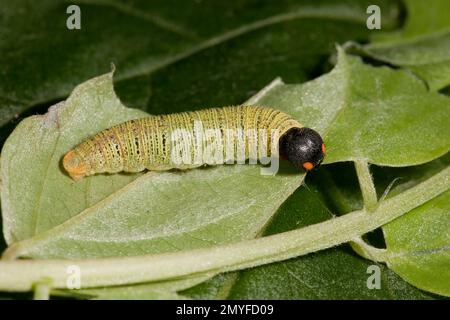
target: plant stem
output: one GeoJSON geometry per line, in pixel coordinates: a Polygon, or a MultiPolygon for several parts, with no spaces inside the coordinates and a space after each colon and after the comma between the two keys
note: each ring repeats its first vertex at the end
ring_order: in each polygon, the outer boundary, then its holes
{"type": "Polygon", "coordinates": [[[36,300],[49,300],[51,287],[51,280],[44,280],[38,282],[34,284],[34,292],[33,299],[36,300]]]}
{"type": "Polygon", "coordinates": [[[359,183],[363,198],[364,204],[365,209],[369,212],[374,211],[377,206],[377,194],[369,168],[367,161],[363,160],[355,160],[355,166],[358,178],[359,183]]]}
{"type": "Polygon", "coordinates": [[[0,290],[9,291],[29,291],[35,283],[46,278],[52,279],[52,288],[66,288],[67,268],[72,265],[77,265],[81,271],[81,288],[117,285],[121,285],[170,279],[207,272],[222,272],[246,268],[295,257],[341,244],[350,241],[395,219],[430,200],[450,188],[450,166],[436,175],[396,196],[382,202],[378,206],[370,215],[364,210],[355,211],[340,217],[296,230],[256,239],[204,249],[130,257],[77,260],[22,260],[0,261],[0,290]]]}
{"type": "Polygon", "coordinates": [[[386,249],[382,249],[374,247],[364,241],[361,237],[357,237],[350,242],[350,244],[353,250],[358,254],[364,258],[377,262],[385,262],[386,260],[386,249]]]}

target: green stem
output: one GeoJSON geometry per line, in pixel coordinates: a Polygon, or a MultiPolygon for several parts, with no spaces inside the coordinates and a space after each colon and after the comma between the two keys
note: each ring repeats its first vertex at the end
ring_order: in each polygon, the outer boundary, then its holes
{"type": "Polygon", "coordinates": [[[364,160],[355,160],[355,166],[363,198],[364,204],[365,209],[370,212],[376,209],[378,200],[376,191],[370,171],[368,163],[364,160]]]}
{"type": "Polygon", "coordinates": [[[41,280],[43,281],[39,281],[34,284],[34,292],[33,299],[36,300],[49,300],[51,287],[51,280],[41,280]]]}
{"type": "Polygon", "coordinates": [[[386,249],[382,249],[374,247],[365,242],[361,237],[357,237],[350,242],[350,244],[353,250],[361,256],[367,259],[377,262],[385,262],[386,260],[386,249]]]}
{"type": "MultiPolygon", "coordinates": [[[[361,236],[356,237],[356,238],[349,242],[350,245],[355,252],[364,258],[374,261],[382,261],[385,253],[385,249],[379,249],[367,244],[361,236]]],[[[325,176],[327,188],[333,195],[333,203],[337,208],[339,212],[350,212],[350,206],[347,198],[343,196],[330,174],[325,171],[324,177],[325,176]]],[[[360,174],[357,176],[361,177],[363,172],[368,173],[368,170],[365,170],[365,167],[367,167],[366,163],[360,163],[357,165],[360,170],[360,174]]]]}
{"type": "Polygon", "coordinates": [[[450,188],[450,166],[436,175],[396,196],[384,201],[370,215],[364,210],[355,211],[337,218],[296,230],[256,239],[204,249],[131,257],[78,260],[22,260],[0,261],[0,290],[9,291],[28,291],[40,279],[51,278],[53,288],[66,288],[68,266],[76,265],[81,269],[81,288],[117,285],[121,285],[170,279],[207,272],[221,272],[241,269],[287,259],[334,246],[350,241],[395,219],[428,201],[450,188]]]}

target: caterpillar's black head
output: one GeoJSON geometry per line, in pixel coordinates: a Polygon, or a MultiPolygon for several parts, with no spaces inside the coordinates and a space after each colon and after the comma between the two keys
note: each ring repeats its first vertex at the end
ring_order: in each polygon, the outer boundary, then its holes
{"type": "Polygon", "coordinates": [[[282,135],[279,141],[279,147],[280,157],[281,157],[291,162],[296,168],[303,168],[308,171],[319,166],[323,159],[325,154],[325,146],[321,137],[317,132],[309,128],[304,127],[302,128],[292,128],[282,135]]]}

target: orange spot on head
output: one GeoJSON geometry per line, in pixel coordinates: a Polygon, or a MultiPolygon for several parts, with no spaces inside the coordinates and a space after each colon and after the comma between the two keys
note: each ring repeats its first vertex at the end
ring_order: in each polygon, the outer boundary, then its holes
{"type": "Polygon", "coordinates": [[[76,181],[79,180],[85,176],[87,172],[88,168],[86,164],[80,156],[73,150],[72,150],[67,153],[66,154],[63,159],[63,166],[70,176],[70,177],[76,181]]]}
{"type": "Polygon", "coordinates": [[[303,168],[308,171],[312,170],[314,167],[314,165],[310,162],[306,162],[302,164],[303,168]]]}
{"type": "Polygon", "coordinates": [[[323,142],[321,148],[323,154],[327,153],[326,152],[325,144],[323,142]]]}

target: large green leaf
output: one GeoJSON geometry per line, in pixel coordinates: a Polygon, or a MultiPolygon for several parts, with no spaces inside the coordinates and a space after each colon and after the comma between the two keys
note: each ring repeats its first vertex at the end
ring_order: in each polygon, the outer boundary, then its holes
{"type": "Polygon", "coordinates": [[[205,275],[194,277],[187,277],[179,280],[156,282],[133,285],[95,288],[91,289],[71,290],[56,290],[52,293],[57,296],[68,297],[73,297],[83,299],[98,299],[105,300],[109,299],[132,300],[162,300],[169,299],[173,300],[186,299],[191,298],[176,292],[196,285],[206,280],[212,276],[212,274],[205,274],[205,275]]]}
{"type": "MultiPolygon", "coordinates": [[[[181,297],[189,297],[197,299],[351,299],[428,299],[437,297],[423,292],[402,280],[398,275],[381,263],[376,263],[357,257],[346,245],[306,256],[230,274],[221,274],[193,288],[181,292],[181,297]],[[369,267],[376,265],[381,273],[380,289],[369,289],[366,284],[368,277],[372,274],[367,271],[369,267]]],[[[353,165],[345,163],[328,166],[306,180],[307,188],[298,189],[280,208],[265,231],[264,235],[274,234],[309,225],[332,218],[332,214],[324,204],[323,199],[331,200],[335,203],[327,203],[328,207],[341,214],[360,208],[362,204],[359,195],[359,188],[353,165]]],[[[372,167],[380,195],[393,180],[400,177],[401,184],[393,189],[389,195],[398,193],[414,185],[448,165],[449,155],[424,165],[400,168],[388,168],[372,167]]],[[[170,285],[161,286],[151,284],[121,288],[85,290],[86,292],[104,298],[165,298],[169,293],[160,290],[170,285]]],[[[434,260],[429,264],[421,263],[424,284],[429,282],[436,274],[441,284],[446,284],[444,280],[446,270],[430,270],[434,260]]],[[[433,223],[427,223],[425,236],[410,242],[427,244],[427,236],[445,236],[445,232],[435,232],[433,223]]],[[[400,235],[411,235],[416,238],[415,233],[411,233],[406,220],[415,210],[395,222],[401,225],[400,235]]],[[[447,218],[433,220],[435,225],[445,225],[447,218]]],[[[180,291],[184,288],[171,285],[172,290],[180,291]]],[[[391,232],[392,223],[382,228],[391,232]]],[[[181,298],[171,291],[170,298],[181,298]]],[[[429,287],[422,287],[427,291],[437,292],[429,287]]],[[[411,283],[420,287],[417,283],[406,278],[411,283]]],[[[196,283],[184,282],[188,286],[196,283]]]]}
{"type": "Polygon", "coordinates": [[[89,81],[77,87],[65,103],[54,106],[46,115],[30,117],[22,122],[8,139],[2,151],[2,206],[5,237],[9,243],[15,243],[15,254],[36,257],[60,257],[71,258],[127,255],[168,251],[207,246],[254,237],[279,206],[301,183],[303,175],[291,173],[270,177],[261,175],[258,166],[224,166],[179,172],[137,174],[97,175],[74,183],[61,168],[61,156],[83,139],[102,129],[124,120],[144,116],[143,112],[123,107],[115,95],[112,86],[112,73],[89,81]]]}
{"type": "MultiPolygon", "coordinates": [[[[46,116],[31,117],[21,123],[5,144],[2,153],[2,203],[5,235],[10,244],[15,243],[7,254],[35,257],[72,257],[130,255],[208,246],[254,237],[282,203],[301,184],[302,176],[285,168],[275,177],[260,176],[258,166],[225,166],[180,172],[148,173],[128,183],[135,176],[127,175],[93,176],[76,183],[69,179],[60,168],[60,157],[74,145],[93,133],[117,122],[142,115],[142,113],[124,108],[114,94],[110,74],[90,81],[78,87],[64,105],[55,106],[46,116]]],[[[395,166],[428,161],[448,150],[449,139],[444,133],[448,117],[449,99],[426,91],[416,79],[401,71],[366,66],[357,58],[349,56],[340,51],[338,66],[330,73],[304,85],[278,85],[259,99],[258,103],[275,106],[289,113],[306,125],[326,133],[325,139],[329,148],[327,162],[364,158],[370,161],[395,166]],[[420,126],[423,135],[416,136],[420,120],[428,119],[420,109],[426,100],[428,104],[427,109],[443,115],[438,119],[431,118],[420,126]],[[402,94],[393,97],[392,85],[402,89],[402,94]],[[385,138],[383,147],[371,140],[374,136],[376,141],[385,138]],[[387,114],[393,107],[397,112],[387,114]],[[361,102],[362,94],[368,95],[361,102]]]]}
{"type": "MultiPolygon", "coordinates": [[[[380,260],[387,263],[388,267],[414,286],[427,291],[448,296],[450,292],[448,285],[449,248],[450,242],[448,235],[449,225],[449,212],[448,204],[450,198],[448,192],[411,211],[407,214],[383,226],[379,236],[384,236],[382,240],[376,239],[377,244],[388,248],[380,255],[380,260]]],[[[373,174],[379,196],[389,191],[386,197],[388,198],[416,185],[446,167],[450,164],[450,152],[442,157],[426,164],[418,166],[399,168],[373,167],[373,174]],[[389,189],[393,182],[395,187],[389,189]]],[[[324,192],[329,194],[328,199],[341,203],[334,206],[346,209],[361,206],[361,200],[354,195],[358,195],[358,187],[348,178],[344,180],[344,176],[349,177],[347,170],[334,170],[334,177],[333,181],[339,184],[338,188],[329,187],[329,179],[323,188],[324,192]]]]}
{"type": "MultiPolygon", "coordinates": [[[[252,1],[229,2],[218,10],[217,4],[177,3],[182,9],[174,16],[171,2],[137,2],[97,1],[82,1],[83,32],[70,31],[59,27],[65,25],[65,9],[70,3],[43,0],[37,8],[31,1],[18,1],[1,7],[0,47],[5,54],[0,57],[0,61],[5,68],[0,76],[0,122],[5,123],[20,113],[38,111],[67,95],[75,84],[107,70],[111,61],[118,64],[117,88],[119,95],[128,105],[161,113],[241,102],[277,75],[290,82],[301,82],[324,70],[324,62],[332,49],[332,43],[352,39],[364,39],[369,32],[364,28],[365,8],[374,1],[354,1],[338,4],[332,1],[292,3],[288,1],[255,5],[252,1]],[[24,14],[29,24],[22,24],[24,14]],[[30,63],[37,59],[43,63],[30,63]]],[[[57,186],[74,197],[49,196],[54,181],[59,179],[60,172],[54,173],[51,165],[61,155],[59,147],[60,111],[68,109],[61,104],[30,128],[21,123],[23,132],[31,128],[29,139],[35,148],[29,149],[30,144],[22,143],[11,149],[8,166],[15,168],[16,152],[25,159],[19,166],[25,180],[12,185],[23,187],[27,192],[11,195],[15,208],[25,208],[25,219],[9,210],[5,219],[10,242],[32,237],[31,241],[20,242],[11,252],[24,256],[31,246],[34,256],[48,240],[45,232],[86,208],[93,205],[128,184],[141,175],[98,176],[77,192],[63,183],[57,186]],[[40,210],[53,206],[58,213],[47,215],[40,210]],[[33,209],[24,204],[30,199],[39,199],[33,209]],[[35,179],[43,182],[44,186],[26,186],[35,179]],[[61,199],[69,199],[71,207],[68,211],[61,199]],[[38,175],[34,166],[46,173],[38,175]]],[[[386,50],[380,44],[381,52],[394,59],[389,62],[407,66],[428,81],[433,90],[448,84],[446,36],[448,20],[444,13],[447,3],[441,2],[431,19],[419,19],[434,11],[408,2],[410,16],[406,28],[396,36],[381,34],[377,41],[385,40],[386,50]]],[[[254,297],[255,292],[261,292],[260,297],[311,297],[318,293],[325,297],[324,291],[308,291],[309,282],[301,286],[297,276],[324,262],[339,264],[350,269],[336,275],[352,283],[367,264],[342,249],[332,249],[309,257],[312,261],[296,259],[286,268],[273,265],[258,275],[259,268],[245,272],[231,291],[233,297],[254,297]],[[271,284],[270,269],[279,275],[275,276],[289,291],[266,290],[271,284]]],[[[304,124],[328,132],[335,122],[339,123],[341,111],[351,115],[353,107],[364,101],[349,93],[359,85],[349,81],[342,87],[331,85],[332,76],[322,90],[305,90],[301,95],[301,108],[292,107],[297,101],[285,102],[288,109],[297,109],[297,115],[304,124]],[[337,113],[322,106],[333,102],[333,94],[348,103],[338,103],[337,113]],[[326,117],[328,112],[337,116],[331,120],[326,117]],[[308,104],[321,110],[311,111],[308,104]],[[323,99],[323,92],[332,92],[323,99]]],[[[440,260],[417,260],[417,247],[421,253],[431,248],[422,245],[445,240],[437,233],[412,246],[396,239],[409,225],[397,221],[397,228],[390,229],[392,238],[391,247],[404,255],[413,253],[413,258],[393,260],[399,274],[419,287],[436,292],[436,280],[430,288],[427,273],[443,267],[426,269],[440,260]],[[424,266],[421,270],[414,270],[418,264],[424,266]]],[[[91,293],[106,297],[145,298],[181,298],[174,292],[196,283],[197,279],[115,288],[92,289],[91,293]]],[[[98,125],[81,125],[80,129],[91,133],[117,122],[139,116],[144,113],[123,108],[112,94],[90,104],[101,109],[98,125]],[[106,103],[112,103],[112,110],[103,110],[106,103]]],[[[383,267],[383,272],[390,280],[383,279],[383,287],[394,292],[390,297],[419,298],[423,296],[400,281],[383,267]]],[[[409,221],[413,228],[419,221],[428,223],[423,229],[428,233],[441,226],[423,216],[431,212],[442,221],[444,211],[431,204],[409,221]]],[[[447,138],[445,128],[440,140],[429,148],[430,156],[414,152],[409,163],[393,156],[391,165],[403,165],[427,161],[439,155],[440,142],[447,138]]],[[[129,250],[129,246],[105,247],[100,242],[93,254],[107,255],[138,254],[149,248],[129,250]]],[[[56,238],[56,243],[43,247],[43,256],[59,255],[68,243],[56,238]]],[[[382,8],[384,29],[391,24],[396,3],[380,4],[382,8]]],[[[331,141],[327,133],[327,142],[332,158],[343,145],[336,143],[346,129],[343,125],[331,141]]],[[[378,163],[378,149],[366,148],[356,158],[378,163]]],[[[220,276],[225,280],[225,288],[219,287],[219,296],[230,296],[230,287],[235,281],[234,277],[220,276]]],[[[347,189],[342,196],[354,197],[351,207],[357,208],[361,203],[356,190],[347,189]]],[[[72,241],[78,229],[64,222],[63,234],[72,241]]],[[[84,241],[76,238],[75,256],[86,257],[84,241]]],[[[306,202],[305,209],[312,208],[298,193],[305,195],[305,190],[299,191],[289,201],[306,202]]],[[[369,298],[389,297],[384,292],[358,293],[369,298]]],[[[399,142],[392,138],[388,143],[387,153],[392,154],[399,142]]],[[[342,297],[357,297],[346,290],[346,284],[338,282],[337,287],[344,290],[342,297]]],[[[286,228],[299,223],[282,214],[286,228]]],[[[442,127],[439,123],[436,131],[424,131],[432,141],[442,127]]],[[[209,244],[182,241],[183,246],[205,246],[209,244]]],[[[355,149],[360,140],[351,138],[346,145],[355,149]]],[[[345,79],[355,76],[360,68],[339,68],[353,71],[345,79]]],[[[88,134],[74,133],[74,144],[88,134]]],[[[261,101],[278,101],[271,92],[261,101]]],[[[423,101],[423,87],[412,85],[419,90],[418,101],[423,101]]],[[[440,105],[433,96],[431,114],[440,105]]],[[[383,95],[389,105],[394,105],[392,95],[383,95]]],[[[108,221],[108,217],[93,224],[94,229],[108,221]]],[[[336,290],[329,288],[329,297],[339,297],[336,290]]],[[[112,226],[125,222],[116,215],[112,226]]],[[[10,125],[2,128],[1,136],[10,131],[10,125]]],[[[323,268],[324,272],[331,276],[335,270],[323,268]]],[[[161,251],[184,249],[163,247],[161,251]]],[[[126,224],[134,224],[132,219],[124,218],[126,224]]],[[[387,77],[378,76],[377,80],[384,82],[387,77]]],[[[412,152],[408,146],[399,152],[412,152]]],[[[366,118],[357,112],[354,118],[366,118]]],[[[294,175],[287,169],[282,169],[288,175],[294,175]]],[[[369,129],[378,129],[370,123],[369,129]]],[[[298,212],[287,204],[290,211],[298,212]]],[[[340,155],[345,159],[349,152],[340,155]]],[[[442,150],[448,150],[448,143],[442,150]]]]}
{"type": "MultiPolygon", "coordinates": [[[[449,205],[450,194],[449,191],[413,210],[408,214],[382,227],[387,249],[384,259],[389,267],[410,283],[424,290],[444,295],[450,295],[450,274],[448,268],[450,257],[450,242],[448,230],[450,230],[450,209],[449,205]]],[[[397,173],[394,177],[391,172],[384,172],[383,179],[395,178],[400,178],[396,187],[392,190],[391,194],[396,194],[418,183],[422,180],[449,165],[450,161],[450,154],[447,155],[428,164],[397,173]]]]}
{"type": "MultiPolygon", "coordinates": [[[[31,0],[17,0],[2,4],[0,24],[0,64],[2,68],[0,75],[0,125],[23,113],[41,110],[68,95],[74,86],[88,79],[108,71],[112,62],[118,66],[117,81],[120,93],[127,105],[149,110],[153,113],[213,105],[240,103],[276,76],[282,76],[297,81],[309,79],[311,73],[320,70],[336,42],[341,43],[349,39],[367,39],[369,32],[365,27],[365,8],[374,1],[357,0],[342,4],[329,0],[310,0],[299,3],[287,0],[274,2],[232,1],[197,2],[193,1],[106,1],[100,0],[68,1],[42,0],[38,6],[31,0]],[[81,30],[66,29],[67,7],[77,3],[81,10],[81,30]]],[[[386,25],[394,25],[397,2],[375,1],[384,9],[386,25]]]]}
{"type": "Polygon", "coordinates": [[[386,259],[387,265],[406,280],[419,288],[439,294],[449,296],[450,294],[450,273],[449,269],[450,255],[450,241],[449,237],[450,223],[450,190],[427,203],[415,209],[406,215],[390,223],[383,227],[387,246],[386,259]]]}
{"type": "MultiPolygon", "coordinates": [[[[405,282],[397,275],[382,264],[359,258],[347,245],[315,253],[302,257],[258,267],[235,273],[218,276],[200,285],[182,292],[182,294],[195,298],[204,299],[226,298],[235,299],[429,299],[434,297],[417,289],[405,282]],[[380,289],[368,289],[367,280],[372,273],[368,272],[368,268],[374,265],[380,269],[380,289]]],[[[309,188],[298,189],[282,206],[266,230],[265,235],[277,233],[313,224],[334,217],[322,200],[326,194],[341,203],[340,196],[341,188],[337,189],[332,179],[323,180],[326,175],[331,175],[335,177],[343,171],[348,174],[348,169],[341,165],[324,168],[319,175],[314,176],[312,180],[305,180],[309,188]]],[[[353,188],[352,193],[358,194],[357,180],[346,178],[345,183],[348,189],[353,188]]],[[[342,204],[334,204],[341,207],[348,207],[361,202],[351,200],[348,205],[348,199],[344,197],[342,204]]],[[[341,178],[337,182],[343,184],[341,178]]]]}
{"type": "Polygon", "coordinates": [[[408,68],[421,77],[426,80],[432,90],[438,90],[450,84],[450,2],[445,0],[434,0],[429,2],[412,0],[405,0],[408,13],[406,24],[402,30],[375,36],[374,41],[364,47],[369,54],[374,57],[394,65],[408,68]]]}
{"type": "MultiPolygon", "coordinates": [[[[450,260],[449,251],[450,240],[448,236],[450,212],[448,205],[450,198],[448,192],[411,211],[407,214],[383,226],[381,232],[377,234],[369,234],[367,238],[378,246],[382,246],[387,249],[380,255],[380,261],[386,262],[388,267],[411,284],[423,290],[443,295],[450,296],[450,291],[448,286],[449,280],[448,265],[450,260]]],[[[450,165],[450,152],[442,157],[423,165],[401,168],[371,167],[379,196],[388,198],[398,194],[416,185],[450,165]]],[[[362,202],[359,195],[356,177],[344,168],[334,168],[332,180],[322,173],[322,177],[328,178],[322,188],[322,192],[327,194],[327,199],[334,202],[332,207],[341,212],[346,212],[361,206],[362,202]]],[[[316,185],[321,179],[315,179],[316,185]]]]}
{"type": "MultiPolygon", "coordinates": [[[[228,242],[255,236],[278,207],[299,184],[301,176],[289,172],[273,177],[261,177],[257,167],[243,166],[225,166],[185,172],[149,173],[138,177],[127,175],[94,176],[77,183],[70,180],[59,168],[60,160],[65,151],[82,139],[103,128],[125,119],[142,116],[141,112],[124,108],[116,98],[112,86],[112,76],[108,74],[79,86],[65,103],[55,106],[47,115],[32,117],[22,122],[5,144],[2,159],[2,201],[5,229],[11,241],[19,239],[9,250],[8,255],[39,257],[72,257],[128,255],[184,249],[228,242]],[[125,185],[128,179],[134,179],[132,183],[125,185]],[[30,197],[37,197],[35,201],[30,201],[30,197]],[[73,201],[78,207],[65,201],[73,201]],[[16,188],[22,192],[12,192],[16,188]],[[249,195],[242,199],[241,194],[249,195]],[[162,204],[161,197],[166,199],[162,204]]],[[[343,82],[346,90],[361,82],[353,83],[347,78],[371,72],[382,81],[402,81],[415,84],[415,80],[402,72],[365,66],[359,59],[347,56],[340,50],[338,66],[329,74],[304,85],[278,85],[259,100],[267,104],[278,90],[279,107],[295,116],[303,113],[305,121],[322,132],[339,124],[340,118],[333,115],[318,117],[317,113],[305,112],[318,106],[328,106],[330,101],[330,88],[334,88],[335,107],[341,115],[348,109],[362,108],[360,104],[345,100],[351,95],[346,94],[341,98],[337,80],[343,82]],[[400,74],[393,77],[389,73],[400,74]]],[[[419,93],[419,97],[434,99],[445,106],[446,97],[424,91],[419,93]]],[[[409,161],[423,162],[423,154],[413,150],[405,150],[410,154],[409,161]]],[[[412,135],[413,126],[402,126],[401,136],[412,135]]],[[[432,152],[441,142],[438,138],[427,146],[432,152]]],[[[398,125],[406,113],[411,118],[407,112],[396,112],[398,125]]],[[[340,151],[330,142],[330,156],[340,151]]],[[[391,152],[392,164],[398,165],[395,152],[391,152]]],[[[379,90],[374,98],[378,101],[384,92],[379,90]]],[[[377,108],[372,114],[382,113],[385,109],[377,108]]],[[[431,126],[428,131],[440,130],[439,126],[431,126]]],[[[364,126],[365,122],[359,121],[357,125],[364,126]]],[[[368,92],[375,88],[367,86],[368,92]]]]}
{"type": "MultiPolygon", "coordinates": [[[[108,71],[113,61],[118,67],[115,83],[119,95],[126,105],[147,110],[153,113],[165,113],[221,105],[241,103],[278,75],[291,82],[302,82],[329,68],[327,61],[335,43],[342,43],[350,38],[366,41],[371,32],[365,28],[366,8],[373,0],[356,0],[338,4],[331,0],[293,2],[289,0],[259,3],[252,1],[195,2],[181,1],[174,2],[160,1],[77,1],[73,2],[45,0],[36,5],[34,1],[19,0],[3,4],[0,13],[0,62],[3,67],[0,77],[0,123],[5,123],[10,119],[15,119],[0,129],[0,139],[2,143],[21,118],[28,115],[46,111],[47,107],[69,94],[74,86],[89,78],[108,71]],[[82,30],[70,31],[65,28],[66,8],[73,3],[80,5],[82,16],[82,30]]],[[[397,1],[374,1],[383,8],[385,26],[393,26],[397,18],[397,1]]],[[[0,251],[7,246],[1,237],[0,251]]],[[[130,180],[123,177],[123,184],[130,180]]]]}
{"type": "Polygon", "coordinates": [[[311,126],[324,134],[324,139],[327,146],[327,156],[324,163],[354,160],[362,160],[379,165],[394,166],[405,166],[418,164],[430,161],[446,153],[450,148],[450,132],[447,127],[450,122],[450,100],[443,95],[428,92],[424,84],[409,73],[402,71],[395,71],[386,67],[373,67],[362,63],[359,58],[344,55],[341,51],[337,67],[330,73],[300,86],[296,85],[287,85],[274,88],[260,102],[287,110],[299,121],[311,126]]]}
{"type": "MultiPolygon", "coordinates": [[[[42,1],[38,7],[31,1],[16,1],[2,7],[0,23],[4,26],[0,44],[5,54],[0,56],[3,65],[7,67],[0,76],[1,106],[1,123],[6,122],[25,110],[38,111],[69,93],[73,85],[108,69],[111,61],[119,67],[116,83],[120,96],[129,105],[157,113],[199,108],[203,105],[215,105],[239,103],[276,76],[295,82],[302,81],[324,69],[323,64],[335,44],[350,38],[366,40],[369,32],[364,26],[365,9],[370,1],[363,0],[337,4],[333,1],[304,1],[300,3],[281,1],[254,5],[253,1],[228,2],[221,4],[179,2],[177,14],[173,14],[173,3],[140,1],[131,3],[91,1],[79,2],[82,12],[82,32],[65,30],[65,8],[74,2],[42,1]],[[217,63],[218,56],[223,58],[217,63]],[[26,18],[27,24],[21,23],[26,18]]],[[[91,204],[135,177],[122,176],[113,181],[115,185],[92,186],[97,192],[88,192],[91,204]]],[[[387,23],[392,25],[395,14],[396,3],[376,1],[388,12],[387,23]]],[[[3,136],[11,130],[13,124],[1,128],[3,136]]],[[[59,223],[58,217],[49,224],[59,223]]]]}
{"type": "MultiPolygon", "coordinates": [[[[386,262],[389,267],[410,283],[421,289],[443,295],[450,295],[448,276],[449,250],[450,241],[448,236],[449,224],[449,210],[448,205],[450,197],[447,192],[390,223],[383,226],[381,236],[384,234],[382,245],[388,249],[381,255],[381,260],[386,262]]],[[[446,167],[450,164],[450,152],[442,157],[426,164],[418,166],[399,168],[373,167],[373,175],[379,196],[389,190],[388,198],[416,185],[446,167]],[[392,183],[394,184],[393,188],[389,189],[392,183]]],[[[339,199],[345,199],[347,207],[354,208],[362,203],[354,194],[358,194],[356,187],[343,180],[341,173],[336,171],[334,181],[338,183],[338,195],[330,198],[339,199]]]]}

